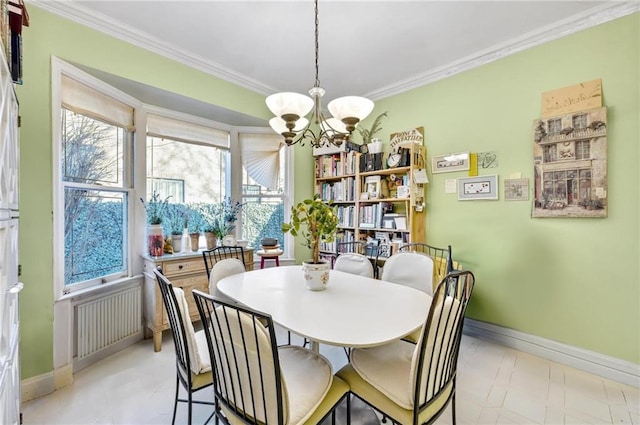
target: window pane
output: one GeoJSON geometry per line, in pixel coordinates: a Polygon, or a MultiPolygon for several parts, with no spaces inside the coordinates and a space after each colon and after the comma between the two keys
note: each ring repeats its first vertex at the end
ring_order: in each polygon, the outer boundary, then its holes
{"type": "Polygon", "coordinates": [[[587,141],[577,141],[576,144],[576,158],[579,159],[589,159],[590,155],[590,143],[587,139],[587,141]]]}
{"type": "Polygon", "coordinates": [[[123,143],[125,135],[124,129],[63,109],[63,181],[124,187],[123,160],[123,143]]]}
{"type": "Polygon", "coordinates": [[[552,134],[556,134],[561,132],[562,128],[562,123],[561,119],[551,119],[548,121],[548,125],[549,133],[552,134]]]}
{"type": "Polygon", "coordinates": [[[285,240],[281,227],[284,220],[284,202],[279,198],[263,198],[243,197],[242,223],[242,239],[248,240],[250,246],[259,247],[262,238],[269,237],[278,239],[281,248],[285,250],[285,240]]]}
{"type": "Polygon", "coordinates": [[[284,235],[281,228],[284,218],[285,193],[284,195],[286,160],[285,149],[280,149],[280,167],[278,174],[278,188],[270,189],[256,182],[248,173],[245,167],[243,167],[243,181],[242,189],[244,206],[242,216],[242,239],[248,240],[250,246],[260,247],[260,240],[266,237],[277,238],[282,249],[286,249],[284,235]]]}
{"type": "Polygon", "coordinates": [[[580,114],[575,116],[574,116],[572,120],[574,129],[583,129],[587,127],[587,114],[580,114]]]}
{"type": "Polygon", "coordinates": [[[65,281],[66,285],[126,271],[126,253],[127,227],[126,223],[127,199],[127,194],[107,191],[94,191],[69,188],[65,188],[65,281]]]}
{"type": "Polygon", "coordinates": [[[170,202],[189,203],[195,202],[216,203],[221,202],[226,195],[226,167],[228,151],[212,146],[176,141],[154,137],[147,137],[147,200],[155,190],[163,199],[171,195],[170,202]]]}

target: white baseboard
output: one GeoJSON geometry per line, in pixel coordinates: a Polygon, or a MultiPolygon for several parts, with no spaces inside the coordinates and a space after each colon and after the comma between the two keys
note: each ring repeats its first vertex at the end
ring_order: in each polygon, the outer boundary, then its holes
{"type": "Polygon", "coordinates": [[[51,372],[26,379],[21,381],[21,401],[24,402],[48,395],[52,393],[56,390],[72,384],[73,382],[73,374],[72,365],[70,364],[51,372]]]}
{"type": "Polygon", "coordinates": [[[584,349],[492,324],[472,319],[466,317],[463,330],[464,334],[495,342],[499,344],[538,356],[597,375],[635,387],[640,389],[640,365],[584,349]]]}

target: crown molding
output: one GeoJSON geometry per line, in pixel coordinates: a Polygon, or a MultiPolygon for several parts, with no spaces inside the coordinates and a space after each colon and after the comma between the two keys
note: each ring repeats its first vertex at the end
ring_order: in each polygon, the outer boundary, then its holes
{"type": "Polygon", "coordinates": [[[519,37],[478,52],[461,59],[418,75],[402,80],[363,95],[373,100],[377,100],[405,92],[446,78],[459,73],[487,64],[494,61],[595,26],[640,11],[640,1],[611,1],[542,28],[525,34],[519,37]]]}
{"type": "Polygon", "coordinates": [[[81,2],[71,1],[29,0],[29,3],[39,8],[111,36],[115,38],[142,48],[176,61],[242,87],[266,95],[278,90],[255,80],[239,74],[219,64],[206,60],[199,56],[186,52],[177,46],[143,32],[135,28],[93,11],[83,6],[81,2]]]}
{"type": "MultiPolygon", "coordinates": [[[[426,85],[528,49],[624,16],[640,11],[640,1],[608,1],[591,9],[506,42],[491,47],[445,65],[386,86],[364,95],[373,100],[377,100],[405,92],[426,85]]],[[[137,46],[174,60],[229,82],[264,95],[273,94],[277,89],[237,73],[221,65],[186,52],[176,46],[142,32],[137,29],[96,13],[83,6],[78,2],[34,0],[28,2],[50,12],[137,46]]]]}

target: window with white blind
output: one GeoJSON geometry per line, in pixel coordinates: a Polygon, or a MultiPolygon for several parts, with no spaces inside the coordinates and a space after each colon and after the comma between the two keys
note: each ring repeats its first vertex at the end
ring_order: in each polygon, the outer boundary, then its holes
{"type": "MultiPolygon", "coordinates": [[[[229,161],[229,132],[208,126],[203,122],[197,123],[184,117],[182,119],[151,113],[147,115],[147,200],[155,193],[162,199],[168,199],[169,204],[163,224],[165,234],[178,234],[182,232],[185,221],[190,231],[204,231],[205,219],[200,212],[204,208],[218,204],[228,196],[230,175],[228,167],[229,161]]],[[[202,237],[201,245],[205,243],[202,237]]]]}
{"type": "Polygon", "coordinates": [[[134,116],[134,107],[86,83],[63,74],[61,78],[60,95],[60,133],[59,144],[55,147],[59,168],[56,172],[59,188],[55,193],[59,200],[53,213],[65,217],[60,221],[64,237],[55,241],[63,255],[64,283],[64,293],[96,285],[129,275],[129,257],[128,250],[130,234],[129,222],[132,193],[132,179],[134,116]]]}

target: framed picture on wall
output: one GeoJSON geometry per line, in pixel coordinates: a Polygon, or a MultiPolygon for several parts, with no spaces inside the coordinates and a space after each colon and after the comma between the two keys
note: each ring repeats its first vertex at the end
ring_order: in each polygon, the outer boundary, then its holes
{"type": "Polygon", "coordinates": [[[432,158],[432,173],[442,173],[469,170],[470,167],[469,152],[460,152],[434,156],[432,158]]]}
{"type": "Polygon", "coordinates": [[[463,178],[458,178],[458,200],[498,200],[498,175],[490,175],[488,176],[483,176],[463,178]]]}
{"type": "Polygon", "coordinates": [[[504,197],[505,201],[529,201],[529,178],[520,178],[518,179],[504,179],[504,197]]]}

